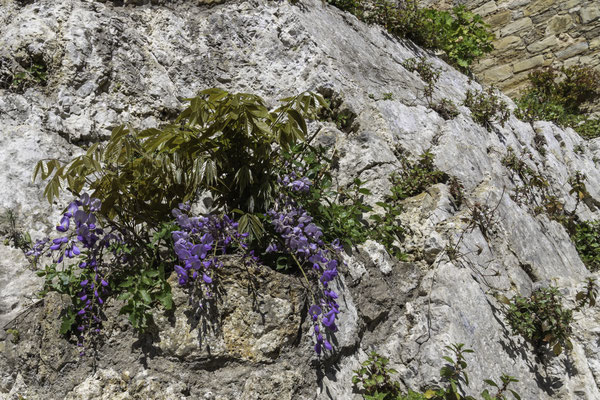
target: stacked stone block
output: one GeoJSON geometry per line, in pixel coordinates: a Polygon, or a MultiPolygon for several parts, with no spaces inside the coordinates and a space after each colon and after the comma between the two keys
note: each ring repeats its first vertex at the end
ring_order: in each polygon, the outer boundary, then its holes
{"type": "Polygon", "coordinates": [[[443,9],[447,9],[462,3],[470,10],[482,16],[491,27],[496,36],[494,44],[495,50],[477,63],[472,70],[485,84],[493,84],[509,95],[514,96],[527,86],[527,75],[536,68],[551,65],[556,66],[587,65],[600,69],[600,0],[494,0],[490,1],[474,0],[425,0],[421,4],[443,9]]]}

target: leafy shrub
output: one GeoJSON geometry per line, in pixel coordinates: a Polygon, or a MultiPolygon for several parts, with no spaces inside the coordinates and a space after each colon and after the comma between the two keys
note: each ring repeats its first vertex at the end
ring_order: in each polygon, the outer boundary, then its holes
{"type": "Polygon", "coordinates": [[[453,101],[445,98],[442,98],[439,102],[431,105],[430,107],[435,111],[443,118],[446,120],[452,119],[459,115],[459,111],[453,101]]]}
{"type": "Polygon", "coordinates": [[[436,82],[438,81],[442,69],[433,67],[433,63],[429,63],[425,57],[420,57],[418,58],[410,58],[405,60],[402,64],[403,67],[412,72],[417,72],[423,81],[427,84],[425,88],[424,94],[430,105],[432,102],[432,97],[436,82]]]}
{"type": "MultiPolygon", "coordinates": [[[[310,117],[315,115],[320,97],[306,93],[281,101],[285,104],[270,112],[260,97],[245,93],[234,94],[218,89],[202,91],[179,116],[175,122],[160,129],[149,129],[139,132],[120,127],[115,129],[106,146],[92,145],[85,154],[64,165],[57,160],[40,161],[35,168],[34,177],[50,178],[43,194],[51,201],[57,197],[63,184],[71,193],[79,193],[86,185],[101,202],[101,215],[109,219],[119,218],[122,224],[134,224],[145,223],[154,228],[167,220],[179,203],[192,200],[201,189],[211,191],[217,206],[223,207],[225,212],[240,210],[244,213],[264,212],[274,200],[276,180],[275,161],[271,155],[273,143],[285,150],[306,136],[307,128],[301,112],[310,117]]],[[[256,217],[248,216],[240,221],[243,230],[250,229],[254,235],[260,235],[260,223],[256,217]]]]}
{"type": "Polygon", "coordinates": [[[575,244],[577,250],[583,262],[589,270],[595,272],[600,270],[600,222],[596,221],[587,222],[583,221],[575,224],[575,230],[571,238],[575,244]]]}
{"type": "MultiPolygon", "coordinates": [[[[440,369],[440,375],[447,384],[444,388],[439,387],[426,390],[423,394],[409,389],[407,394],[402,394],[399,383],[392,380],[390,374],[396,374],[395,370],[387,367],[388,359],[372,352],[368,360],[362,363],[362,368],[354,370],[353,383],[356,387],[362,386],[363,396],[366,400],[444,400],[448,399],[465,400],[476,400],[471,396],[463,396],[462,386],[469,386],[469,380],[467,372],[467,363],[465,359],[465,354],[472,353],[473,350],[465,348],[463,344],[453,344],[445,347],[452,352],[453,357],[445,356],[441,357],[448,363],[440,369]]],[[[515,378],[504,373],[500,379],[500,385],[489,379],[483,381],[488,385],[496,388],[496,392],[493,396],[486,388],[481,394],[482,400],[507,400],[505,392],[510,392],[516,400],[520,400],[520,395],[515,391],[507,387],[512,383],[519,381],[515,378]]]]}
{"type": "Polygon", "coordinates": [[[372,352],[367,360],[363,362],[361,368],[353,371],[355,374],[352,379],[353,385],[362,385],[364,392],[364,398],[368,400],[392,400],[400,397],[400,384],[396,381],[392,381],[391,374],[397,373],[397,371],[387,367],[390,359],[380,356],[377,352],[372,352]]]}
{"type": "Polygon", "coordinates": [[[329,4],[351,13],[364,22],[380,25],[393,35],[410,39],[424,47],[443,50],[448,57],[449,61],[460,69],[467,70],[474,60],[493,50],[492,42],[494,37],[489,30],[489,26],[484,23],[481,17],[468,11],[462,6],[454,7],[452,12],[418,8],[418,0],[405,0],[398,2],[394,2],[387,0],[327,0],[329,4]]]}
{"type": "Polygon", "coordinates": [[[571,334],[572,311],[564,308],[562,303],[563,297],[556,287],[536,289],[528,298],[517,295],[510,301],[504,301],[507,305],[505,312],[507,320],[515,334],[519,334],[533,345],[536,349],[540,350],[548,345],[556,356],[561,354],[564,346],[572,350],[572,345],[569,338],[571,334]]]}
{"type": "Polygon", "coordinates": [[[382,201],[377,203],[384,211],[384,215],[376,214],[370,216],[375,225],[372,238],[383,244],[390,253],[399,259],[405,259],[405,255],[397,245],[404,237],[405,231],[398,219],[403,209],[401,202],[408,198],[422,193],[430,186],[447,180],[447,175],[436,168],[434,164],[434,155],[427,151],[420,155],[416,161],[411,161],[405,157],[401,157],[401,167],[399,171],[391,176],[391,194],[382,201]]]}
{"type": "Polygon", "coordinates": [[[528,76],[530,87],[517,102],[518,108],[515,114],[518,118],[530,122],[539,119],[553,121],[560,125],[572,127],[585,138],[597,137],[600,133],[598,120],[587,118],[584,108],[585,104],[600,98],[600,73],[589,66],[573,66],[568,68],[562,67],[560,69],[549,67],[532,72],[528,76]]]}
{"type": "Polygon", "coordinates": [[[65,310],[61,333],[75,332],[81,346],[98,339],[103,319],[103,307],[107,301],[118,299],[125,302],[120,312],[128,315],[133,326],[142,331],[152,324],[151,311],[159,305],[166,309],[172,308],[171,289],[167,279],[172,272],[176,273],[180,285],[190,292],[190,300],[196,308],[211,300],[218,272],[227,260],[255,264],[259,261],[255,251],[266,258],[283,254],[301,271],[310,289],[312,303],[309,309],[314,331],[316,352],[331,351],[332,347],[326,336],[337,330],[336,317],[340,310],[335,292],[329,285],[336,278],[340,247],[338,241],[324,242],[322,230],[301,205],[314,183],[308,178],[284,172],[286,160],[272,153],[274,145],[285,155],[307,135],[306,118],[316,118],[322,99],[309,93],[283,100],[284,105],[271,112],[257,95],[235,94],[212,88],[194,98],[174,123],[163,128],[137,132],[117,127],[106,146],[94,145],[84,154],[66,164],[53,160],[38,163],[34,174],[49,180],[44,193],[50,202],[57,197],[63,184],[76,195],[86,188],[93,191],[93,196],[83,193],[67,207],[56,230],[61,233],[58,238],[38,240],[26,254],[36,263],[43,258],[50,262],[37,273],[46,278],[42,295],[52,291],[70,295],[73,305],[65,310]],[[195,201],[200,190],[209,191],[218,206],[211,215],[192,215],[188,201],[195,201]],[[241,215],[236,221],[231,216],[241,215]]]}
{"type": "Polygon", "coordinates": [[[18,93],[23,92],[26,88],[34,86],[45,86],[48,78],[48,73],[46,64],[42,61],[31,61],[22,66],[15,62],[10,62],[0,59],[0,88],[5,88],[18,93]]]}
{"type": "Polygon", "coordinates": [[[589,277],[586,282],[586,285],[583,291],[578,292],[575,299],[577,304],[575,311],[579,311],[585,307],[594,307],[596,304],[596,300],[598,292],[598,288],[595,278],[589,277]]]}
{"type": "Polygon", "coordinates": [[[480,16],[469,11],[463,6],[453,7],[452,12],[424,9],[424,17],[425,21],[422,25],[424,29],[421,33],[422,41],[417,40],[417,43],[433,42],[432,48],[438,48],[444,51],[452,63],[465,72],[475,60],[493,50],[492,40],[496,39],[480,16]]]}
{"type": "Polygon", "coordinates": [[[492,122],[498,122],[502,127],[510,116],[510,112],[505,101],[500,99],[493,87],[489,87],[486,91],[475,91],[467,90],[465,100],[463,104],[471,110],[473,120],[483,126],[489,131],[493,129],[492,122]]]}

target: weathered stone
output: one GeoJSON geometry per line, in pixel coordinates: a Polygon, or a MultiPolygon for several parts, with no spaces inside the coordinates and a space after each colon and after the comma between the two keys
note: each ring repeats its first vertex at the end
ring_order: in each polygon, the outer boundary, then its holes
{"type": "Polygon", "coordinates": [[[579,13],[581,18],[581,22],[584,24],[588,24],[588,23],[593,21],[600,17],[600,7],[596,6],[590,6],[592,7],[588,7],[580,9],[579,13]]]}
{"type": "Polygon", "coordinates": [[[483,72],[483,76],[486,81],[491,83],[500,82],[505,80],[509,78],[513,73],[513,69],[511,65],[502,65],[490,69],[483,72]]]}
{"type": "Polygon", "coordinates": [[[582,41],[584,42],[579,42],[569,46],[565,49],[555,53],[556,58],[561,59],[569,58],[582,53],[586,51],[589,47],[588,42],[582,41]]]}
{"type": "Polygon", "coordinates": [[[507,36],[511,34],[519,32],[523,30],[531,28],[533,26],[531,18],[524,18],[511,23],[500,30],[501,36],[507,36]]]}
{"type": "Polygon", "coordinates": [[[598,38],[592,39],[589,43],[589,48],[592,49],[596,49],[600,47],[600,37],[596,37],[598,38]]]}
{"type": "Polygon", "coordinates": [[[552,7],[556,4],[555,0],[534,0],[526,7],[524,11],[525,15],[532,15],[541,13],[552,7]]]}
{"type": "Polygon", "coordinates": [[[532,45],[527,46],[527,50],[532,53],[538,53],[555,46],[558,44],[558,40],[556,36],[552,35],[547,37],[541,41],[530,44],[532,45]]]}
{"type": "Polygon", "coordinates": [[[506,36],[494,42],[494,46],[496,50],[501,51],[512,48],[516,47],[522,44],[522,41],[520,37],[516,36],[506,36]]]}
{"type": "Polygon", "coordinates": [[[570,10],[574,7],[579,4],[581,4],[581,0],[565,0],[567,1],[562,1],[559,3],[560,5],[561,10],[570,10]]]}
{"type": "Polygon", "coordinates": [[[483,17],[484,17],[496,11],[498,8],[495,0],[491,0],[477,8],[473,11],[474,13],[478,14],[483,17]]]}
{"type": "Polygon", "coordinates": [[[553,35],[562,33],[567,31],[571,27],[573,23],[571,15],[558,15],[553,17],[548,21],[546,29],[546,35],[553,35]]]}
{"type": "Polygon", "coordinates": [[[513,65],[513,69],[515,73],[517,73],[538,67],[544,64],[544,57],[543,55],[539,55],[529,59],[514,63],[513,65]]]}
{"type": "Polygon", "coordinates": [[[485,22],[491,26],[492,28],[501,27],[507,24],[511,19],[511,14],[510,10],[505,10],[492,14],[485,18],[485,22]]]}

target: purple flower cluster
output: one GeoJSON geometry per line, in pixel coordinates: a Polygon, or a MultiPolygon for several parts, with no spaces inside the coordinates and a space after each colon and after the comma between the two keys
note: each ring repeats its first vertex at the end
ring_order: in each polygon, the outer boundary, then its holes
{"type": "MultiPolygon", "coordinates": [[[[227,216],[220,217],[213,215],[194,217],[190,216],[190,204],[180,204],[178,209],[173,209],[173,214],[180,229],[172,233],[174,244],[174,250],[180,262],[175,268],[181,287],[191,283],[202,288],[207,297],[211,297],[210,285],[213,281],[215,270],[223,266],[219,256],[227,254],[232,244],[247,250],[246,239],[248,234],[242,234],[238,232],[238,224],[227,216]]],[[[256,260],[251,252],[249,256],[256,260]]]]}
{"type": "Polygon", "coordinates": [[[284,187],[289,189],[294,192],[307,193],[309,192],[312,182],[306,177],[298,177],[298,174],[295,172],[291,172],[288,174],[283,176],[283,178],[278,179],[278,183],[284,187]]]}
{"type": "Polygon", "coordinates": [[[320,291],[317,297],[313,293],[313,303],[309,309],[312,320],[316,341],[315,350],[319,355],[323,349],[332,350],[332,345],[323,335],[322,326],[331,332],[337,331],[336,318],[339,313],[339,306],[336,300],[338,296],[336,292],[330,288],[330,284],[338,274],[337,270],[339,254],[341,248],[337,240],[328,247],[321,239],[323,234],[320,228],[315,225],[311,216],[293,201],[282,196],[276,204],[274,208],[267,213],[271,220],[271,224],[276,232],[281,236],[281,243],[271,243],[266,252],[283,251],[294,256],[303,272],[305,266],[309,266],[313,274],[319,275],[320,291]]]}
{"type": "Polygon", "coordinates": [[[40,256],[46,255],[54,258],[54,262],[58,264],[68,259],[73,259],[79,255],[79,260],[77,264],[81,271],[78,275],[80,288],[74,303],[76,313],[77,329],[79,333],[79,346],[84,346],[84,338],[87,333],[99,333],[101,324],[101,308],[108,293],[108,281],[99,268],[104,250],[110,246],[111,242],[119,241],[118,237],[113,234],[106,233],[96,225],[96,218],[95,214],[101,207],[100,199],[90,198],[88,194],[84,193],[79,200],[71,202],[56,228],[62,235],[50,241],[49,239],[39,240],[27,254],[36,261],[40,256]],[[47,244],[51,245],[46,249],[47,244]]]}

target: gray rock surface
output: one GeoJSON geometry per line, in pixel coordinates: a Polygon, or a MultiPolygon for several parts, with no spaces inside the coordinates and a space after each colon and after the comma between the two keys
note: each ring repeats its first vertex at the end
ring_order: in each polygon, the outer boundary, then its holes
{"type": "MultiPolygon", "coordinates": [[[[520,379],[515,386],[524,399],[599,399],[600,371],[598,311],[576,313],[573,352],[542,362],[521,338],[512,336],[491,293],[492,287],[510,297],[553,283],[572,296],[589,276],[563,226],[511,199],[515,183],[501,161],[510,147],[550,180],[551,190],[572,210],[574,206],[567,181],[577,170],[586,174],[591,200],[576,209],[582,219],[599,218],[596,200],[600,199],[599,140],[585,142],[571,129],[564,130],[544,121],[529,125],[511,116],[506,125],[490,132],[473,122],[468,109],[459,105],[460,116],[447,121],[429,108],[423,96],[424,82],[401,66],[403,59],[423,55],[443,70],[433,100],[448,99],[462,105],[465,90],[481,86],[410,43],[392,39],[379,28],[365,25],[318,0],[225,2],[216,6],[205,1],[142,1],[125,3],[76,0],[1,1],[0,17],[0,66],[43,61],[48,68],[47,85],[32,85],[21,92],[0,88],[0,212],[14,211],[18,226],[38,236],[50,232],[66,199],[51,207],[42,198],[42,185],[29,182],[36,161],[49,157],[69,158],[88,143],[106,138],[112,127],[125,122],[139,129],[168,121],[196,91],[213,86],[256,93],[272,101],[304,90],[327,89],[337,92],[357,117],[352,132],[342,132],[327,122],[320,139],[338,152],[340,186],[359,176],[373,193],[373,204],[390,191],[389,175],[400,166],[398,155],[404,152],[414,157],[428,149],[436,155],[436,167],[463,182],[465,201],[458,209],[446,184],[438,184],[406,202],[402,219],[411,232],[403,245],[411,260],[402,263],[389,257],[376,242],[367,242],[346,259],[348,265],[338,283],[344,301],[336,354],[319,359],[314,355],[300,280],[268,270],[255,272],[261,300],[257,309],[249,290],[249,279],[234,270],[223,282],[228,289],[219,309],[220,325],[208,333],[189,315],[182,295],[173,314],[157,311],[158,330],[142,337],[132,332],[115,303],[97,361],[79,358],[73,345],[57,334],[58,312],[64,300],[56,295],[30,306],[40,285],[19,251],[0,243],[0,324],[19,329],[19,340],[0,329],[0,399],[126,399],[361,399],[351,383],[352,372],[372,349],[390,358],[404,386],[416,389],[439,380],[440,359],[446,345],[460,341],[476,351],[468,360],[472,394],[482,391],[482,379],[497,379],[503,371],[520,379]],[[490,210],[486,226],[468,225],[476,203],[490,210]],[[460,257],[449,258],[446,246],[455,246],[460,257]],[[545,152],[539,152],[539,137],[545,138],[545,152]],[[380,100],[384,93],[392,93],[392,100],[380,100]],[[583,145],[583,154],[573,149],[583,145]]],[[[3,232],[11,227],[1,219],[3,232]]]]}

